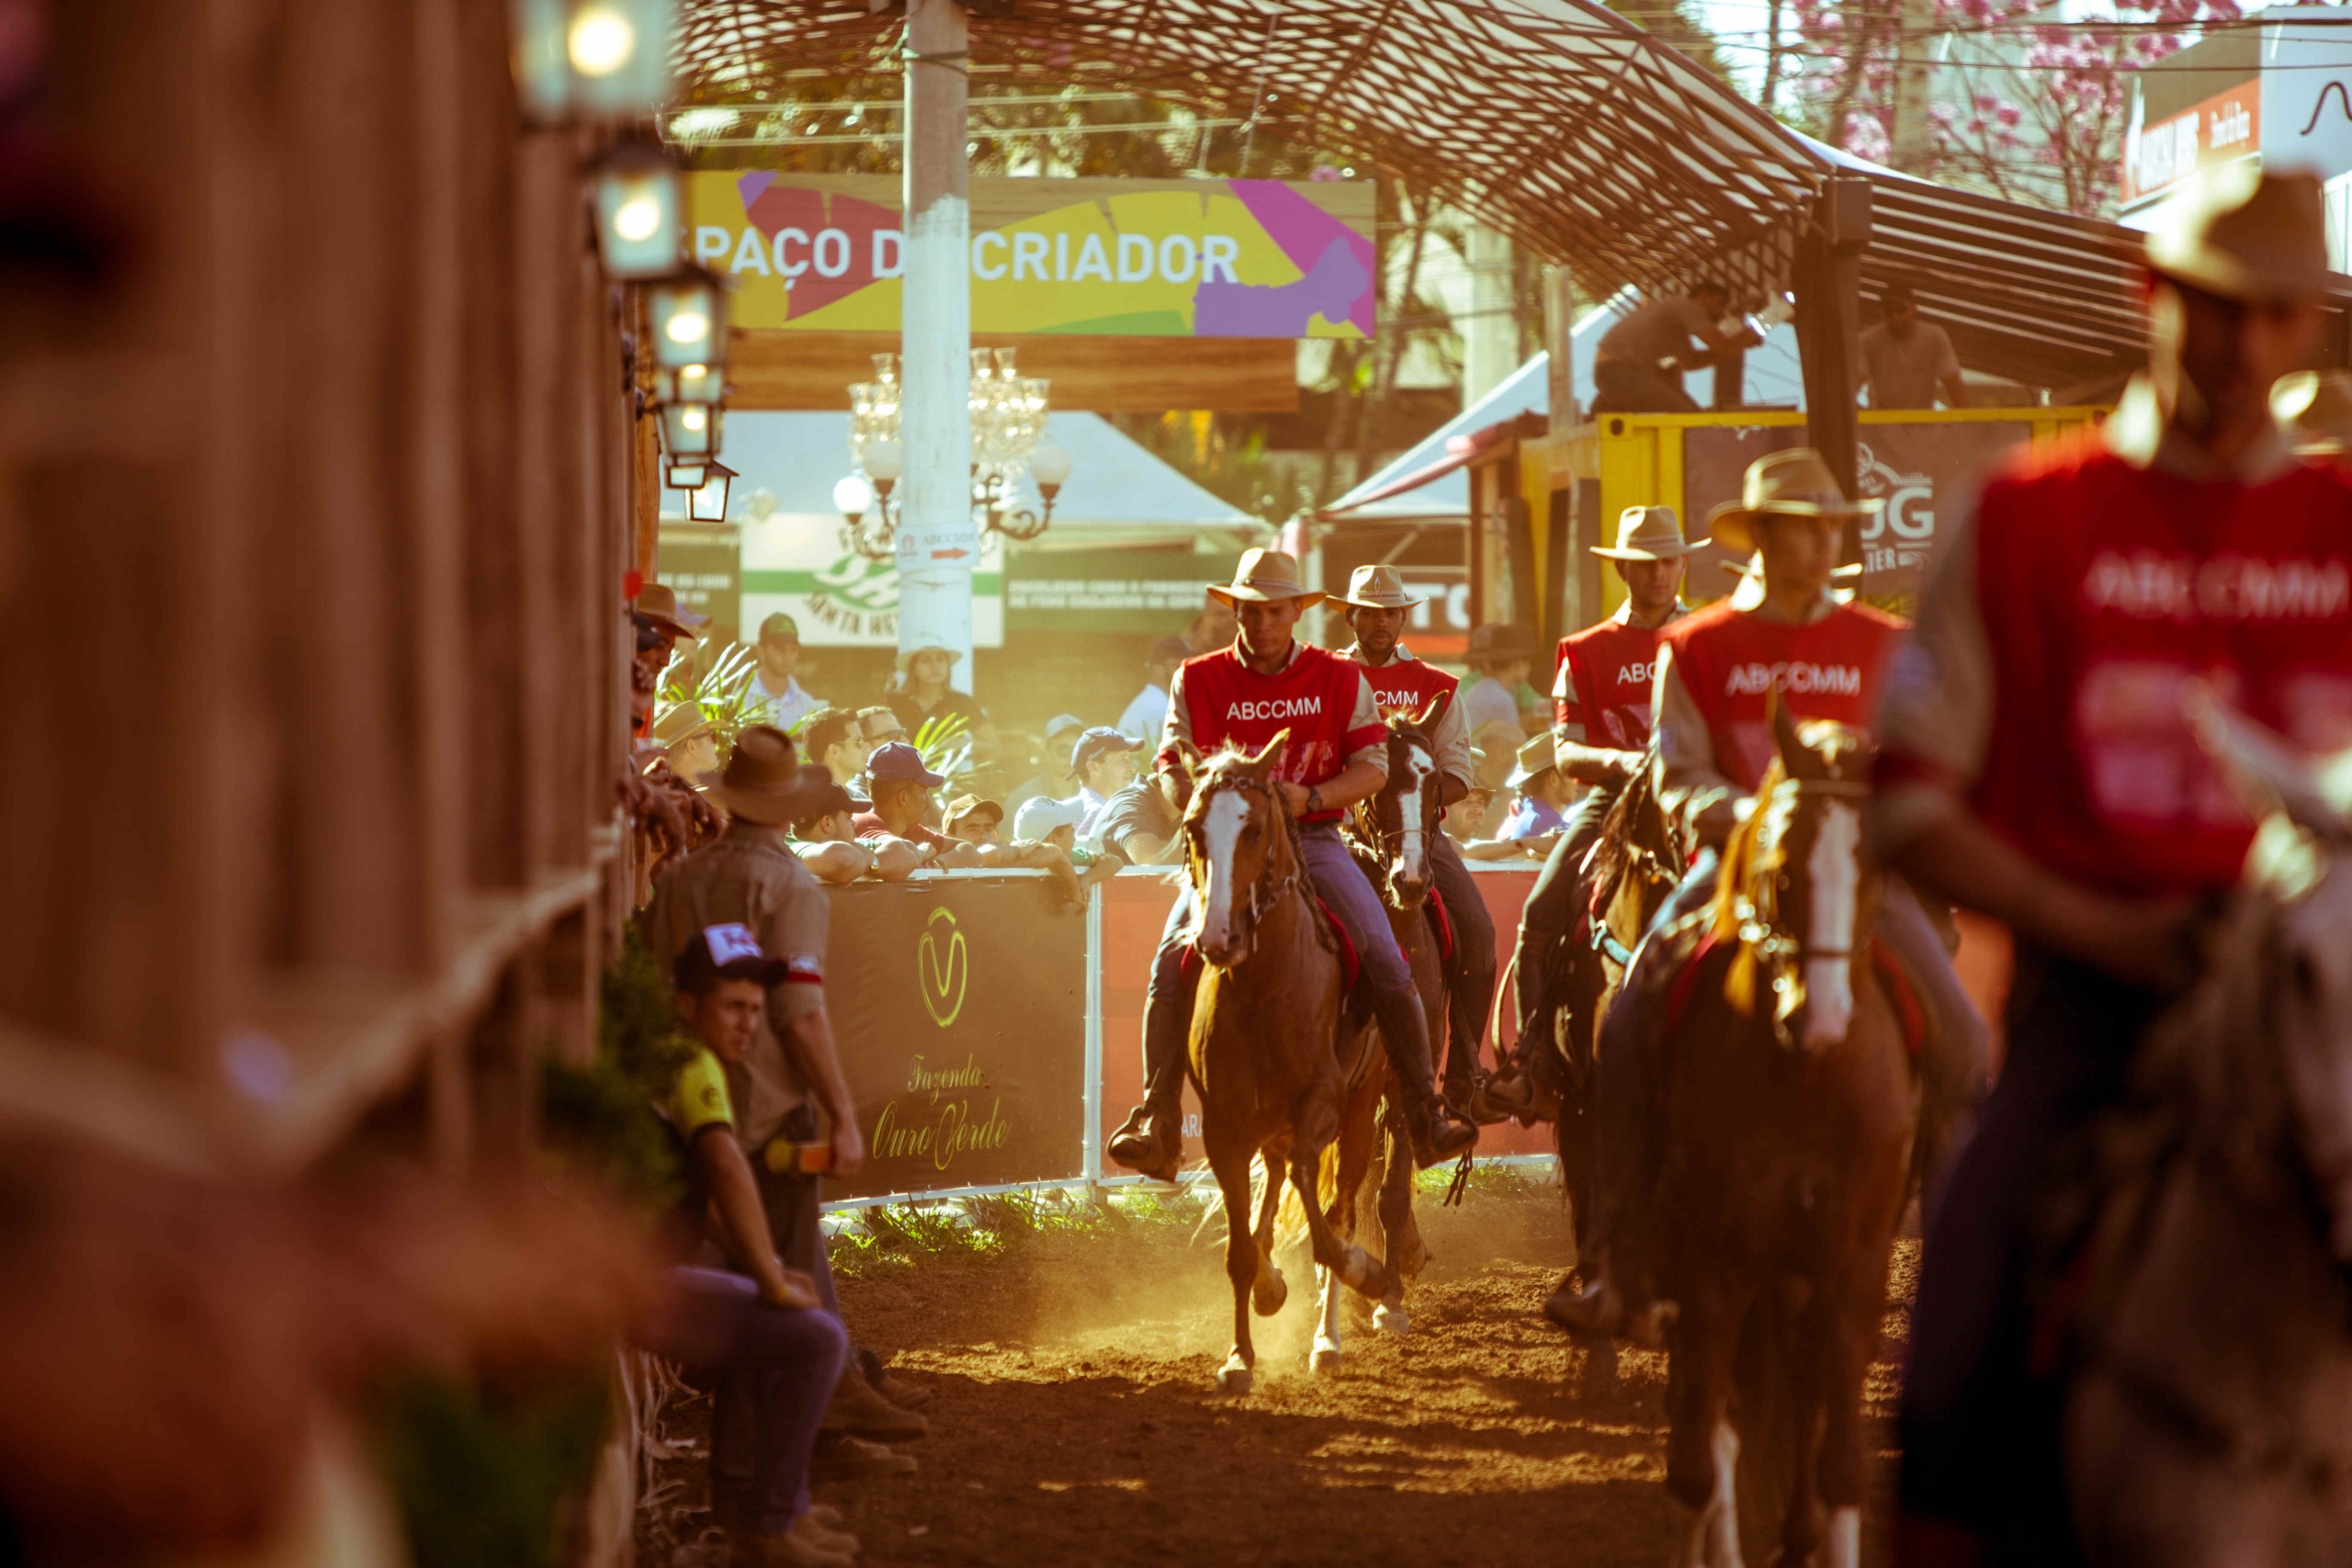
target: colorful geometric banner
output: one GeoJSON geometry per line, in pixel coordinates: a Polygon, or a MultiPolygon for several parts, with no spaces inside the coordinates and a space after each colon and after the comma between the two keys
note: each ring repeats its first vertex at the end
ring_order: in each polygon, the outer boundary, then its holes
{"type": "MultiPolygon", "coordinates": [[[[973,181],[970,267],[974,334],[1056,333],[1259,338],[1370,338],[1374,331],[1373,192],[1368,183],[1220,180],[1153,181],[1029,178],[973,181]]],[[[899,331],[905,251],[896,177],[700,171],[688,176],[688,239],[694,259],[732,281],[731,324],[749,329],[899,331]]]]}

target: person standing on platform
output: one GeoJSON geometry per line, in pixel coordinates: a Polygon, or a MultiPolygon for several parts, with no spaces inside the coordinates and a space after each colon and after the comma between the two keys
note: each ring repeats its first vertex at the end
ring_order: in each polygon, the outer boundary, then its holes
{"type": "Polygon", "coordinates": [[[796,622],[788,615],[772,614],[763,621],[755,647],[756,671],[749,688],[749,699],[757,705],[760,721],[788,731],[822,705],[800,685],[795,673],[802,649],[796,622]]]}
{"type": "Polygon", "coordinates": [[[1939,390],[1950,408],[1967,408],[1967,394],[1959,362],[1947,332],[1940,326],[1920,320],[1917,302],[1909,284],[1899,282],[1889,287],[1881,298],[1882,322],[1860,334],[1858,346],[1861,366],[1860,384],[1868,388],[1873,410],[1933,409],[1939,390]]]}
{"type": "MultiPolygon", "coordinates": [[[[2326,213],[2318,179],[2241,161],[2202,168],[2161,210],[2144,243],[2148,362],[2103,426],[2004,465],[1972,508],[1939,517],[1916,635],[1892,669],[1883,711],[1874,826],[1884,856],[1916,884],[2007,924],[2016,942],[2002,1071],[1928,1220],[1902,1397],[1899,1551],[1920,1568],[2080,1560],[2062,1472],[2060,1381],[2049,1367],[2035,1255],[2063,1159],[2126,1094],[2146,1028],[2200,968],[2197,915],[2237,886],[2256,826],[2189,728],[2187,705],[2198,689],[2215,691],[2297,748],[2325,752],[2352,730],[2352,479],[2330,463],[2299,461],[2268,403],[2274,382],[2318,348],[2330,290],[2326,213]],[[2295,595],[2280,585],[2332,582],[2336,592],[2295,595]]],[[[2248,1485],[2301,1486],[2258,1448],[2247,1450],[2248,1485]]],[[[2211,1418],[2165,1406],[2158,1429],[2203,1443],[2211,1418]]]]}
{"type": "MultiPolygon", "coordinates": [[[[1345,928],[1363,962],[1360,980],[1374,1010],[1417,1163],[1427,1166],[1475,1145],[1477,1129],[1445,1108],[1436,1092],[1425,1012],[1380,898],[1340,837],[1339,822],[1347,807],[1377,792],[1386,778],[1385,732],[1363,669],[1295,638],[1296,622],[1325,595],[1303,587],[1295,558],[1275,549],[1250,549],[1242,556],[1233,582],[1209,591],[1234,603],[1239,632],[1233,647],[1188,660],[1174,676],[1169,718],[1155,761],[1160,772],[1182,767],[1186,750],[1206,755],[1228,745],[1256,752],[1287,731],[1274,785],[1299,824],[1300,852],[1315,889],[1345,928]]],[[[1176,900],[1151,969],[1144,1022],[1146,1102],[1135,1108],[1107,1148],[1117,1162],[1161,1179],[1172,1179],[1182,1160],[1180,1110],[1195,987],[1181,968],[1194,914],[1189,891],[1176,900]]]]}
{"type": "Polygon", "coordinates": [[[1682,385],[1684,372],[1713,363],[1718,354],[1757,346],[1757,339],[1744,329],[1728,333],[1722,324],[1730,306],[1730,291],[1719,282],[1702,280],[1686,294],[1664,296],[1638,306],[1608,329],[1594,350],[1595,412],[1646,412],[1686,413],[1702,412],[1682,385]]]}
{"type": "MultiPolygon", "coordinates": [[[[1442,694],[1448,700],[1430,736],[1435,753],[1440,811],[1468,795],[1475,782],[1469,731],[1455,678],[1416,658],[1400,641],[1410,610],[1424,602],[1408,594],[1395,567],[1370,564],[1354,570],[1348,592],[1338,599],[1356,640],[1339,656],[1363,666],[1382,716],[1421,714],[1442,694]]],[[[1455,1110],[1466,1115],[1478,1066],[1478,1055],[1496,987],[1495,936],[1491,915],[1452,840],[1441,831],[1429,844],[1430,875],[1454,932],[1443,1092],[1455,1110]]]]}
{"type": "Polygon", "coordinates": [[[1644,766],[1649,741],[1656,649],[1667,625],[1688,611],[1680,597],[1690,556],[1710,541],[1686,540],[1672,507],[1629,507],[1621,515],[1615,547],[1593,546],[1592,554],[1610,560],[1628,596],[1615,614],[1560,640],[1556,655],[1553,741],[1559,772],[1591,787],[1569,814],[1521,914],[1517,943],[1520,1039],[1550,1004],[1542,981],[1555,970],[1554,947],[1583,928],[1574,894],[1584,860],[1597,842],[1602,820],[1623,785],[1644,766]]]}

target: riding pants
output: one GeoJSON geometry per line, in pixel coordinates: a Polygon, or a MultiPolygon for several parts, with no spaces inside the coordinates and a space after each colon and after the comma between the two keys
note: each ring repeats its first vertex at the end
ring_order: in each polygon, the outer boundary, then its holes
{"type": "MultiPolygon", "coordinates": [[[[1312,886],[1348,932],[1361,961],[1360,987],[1372,1002],[1392,1068],[1406,1084],[1408,1101],[1417,1103],[1434,1094],[1430,1045],[1421,1004],[1408,964],[1389,926],[1385,907],[1351,854],[1335,824],[1309,823],[1300,829],[1302,856],[1312,886]]],[[[1196,986],[1182,970],[1194,923],[1193,897],[1189,886],[1179,893],[1155,955],[1147,994],[1143,1030],[1147,1104],[1172,1112],[1182,1089],[1196,986]]]]}
{"type": "Polygon", "coordinates": [[[1600,839],[1602,824],[1618,794],[1616,785],[1598,785],[1589,790],[1568,813],[1560,834],[1523,908],[1518,934],[1516,964],[1520,1040],[1528,1038],[1535,1017],[1551,1004],[1545,992],[1552,976],[1551,951],[1556,943],[1583,931],[1587,917],[1575,899],[1583,863],[1600,839]]]}
{"type": "MultiPolygon", "coordinates": [[[[1715,890],[1720,858],[1713,847],[1702,849],[1634,953],[1624,984],[1602,1022],[1599,1046],[1596,1237],[1627,1274],[1620,1282],[1647,1292],[1656,1240],[1652,1211],[1657,1177],[1656,1122],[1665,1070],[1665,1042],[1655,1014],[1683,955],[1682,946],[1659,934],[1706,907],[1715,890]]],[[[1917,988],[1931,1026],[1922,1062],[1922,1147],[1947,1156],[1963,1136],[1966,1121],[1984,1092],[1990,1056],[1989,1032],[1954,975],[1944,942],[1906,883],[1892,875],[1883,879],[1874,934],[1894,953],[1917,988]]],[[[1926,1186],[1932,1191],[1938,1173],[1931,1159],[1925,1167],[1926,1186]]]]}
{"type": "Polygon", "coordinates": [[[1430,839],[1429,856],[1432,882],[1444,904],[1453,937],[1454,952],[1449,974],[1449,1018],[1451,1040],[1445,1059],[1444,1077],[1450,1081],[1466,1083],[1478,1066],[1479,1051],[1497,987],[1493,918],[1451,838],[1440,832],[1430,839]]]}
{"type": "Polygon", "coordinates": [[[2006,1017],[2007,1049],[2001,1074],[1929,1219],[1902,1396],[1900,1497],[1905,1510],[1961,1525],[1984,1538],[1990,1562],[2048,1564],[2077,1560],[2063,1482],[2060,1428],[2063,1390],[2055,1368],[2035,1365],[2032,1275],[2044,1264],[2043,1210],[2057,1178],[2099,1113],[2121,1102],[2137,1043],[2162,1006],[2158,998],[2072,962],[2020,943],[2006,1017]]]}

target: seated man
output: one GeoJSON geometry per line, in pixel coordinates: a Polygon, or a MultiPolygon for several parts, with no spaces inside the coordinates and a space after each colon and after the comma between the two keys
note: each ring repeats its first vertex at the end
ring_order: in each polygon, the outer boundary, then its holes
{"type": "Polygon", "coordinates": [[[974,845],[994,845],[1003,818],[1003,807],[996,802],[967,794],[949,803],[944,813],[944,830],[948,836],[974,845]]]}
{"type": "Polygon", "coordinates": [[[1093,821],[1110,796],[1131,783],[1136,775],[1136,754],[1144,744],[1111,728],[1096,727],[1085,730],[1072,747],[1069,778],[1080,784],[1078,800],[1083,810],[1074,831],[1082,842],[1090,834],[1093,821]]]}
{"type": "Polygon", "coordinates": [[[865,743],[858,717],[847,710],[825,706],[809,715],[799,731],[801,755],[825,768],[835,783],[850,789],[859,776],[872,747],[865,743]]]}
{"type": "Polygon", "coordinates": [[[870,845],[858,840],[853,824],[861,805],[838,783],[827,784],[817,809],[793,824],[789,848],[820,880],[842,886],[870,874],[887,881],[905,880],[921,862],[919,848],[901,840],[870,845]]]}
{"type": "Polygon", "coordinates": [[[1442,829],[1447,836],[1464,848],[1475,840],[1478,828],[1492,799],[1493,792],[1483,785],[1472,784],[1464,795],[1446,807],[1442,821],[1442,829]]]}
{"type": "Polygon", "coordinates": [[[683,1260],[714,1244],[726,1261],[723,1269],[682,1262],[667,1271],[661,1303],[636,1337],[650,1349],[717,1374],[748,1407],[752,1420],[715,1424],[709,1457],[712,1513],[732,1540],[737,1561],[815,1565],[845,1562],[858,1544],[812,1510],[807,1483],[820,1424],[844,1369],[848,1342],[840,1320],[826,1310],[812,1277],[781,1264],[752,1166],[738,1142],[728,1068],[741,1069],[764,1022],[766,990],[786,979],[786,961],[765,953],[748,926],[720,923],[696,933],[675,964],[677,1012],[696,1044],[658,1111],[685,1154],[686,1193],[669,1227],[683,1260]]]}
{"type": "MultiPolygon", "coordinates": [[[[1426,1014],[1380,898],[1348,850],[1337,826],[1347,807],[1375,793],[1385,780],[1386,734],[1363,669],[1294,638],[1299,616],[1323,596],[1300,585],[1296,560],[1280,550],[1252,549],[1243,555],[1233,583],[1209,591],[1234,603],[1240,630],[1234,646],[1188,660],[1177,672],[1157,763],[1163,772],[1229,744],[1256,752],[1286,732],[1275,787],[1300,824],[1300,852],[1316,890],[1341,921],[1363,961],[1360,982],[1374,1010],[1396,1083],[1395,1090],[1419,1163],[1427,1166],[1475,1145],[1477,1128],[1445,1108],[1436,1094],[1426,1014]]],[[[1144,1022],[1146,1102],[1135,1108],[1108,1149],[1121,1165],[1171,1180],[1181,1161],[1181,1106],[1195,987],[1182,967],[1193,924],[1192,899],[1179,896],[1153,962],[1144,1022]]]]}
{"type": "MultiPolygon", "coordinates": [[[[1658,735],[1660,798],[1687,823],[1702,850],[1640,947],[1601,1031],[1592,1283],[1579,1295],[1560,1288],[1544,1311],[1567,1328],[1659,1344],[1664,1325],[1654,1302],[1657,1086],[1662,1075],[1653,1034],[1657,1000],[1682,958],[1679,943],[1660,934],[1709,902],[1724,842],[1754,807],[1753,795],[1775,752],[1770,704],[1777,699],[1797,719],[1825,719],[1868,730],[1873,719],[1883,671],[1905,623],[1860,604],[1838,604],[1828,586],[1847,524],[1878,502],[1848,503],[1818,453],[1801,447],[1761,457],[1747,470],[1742,501],[1718,508],[1709,520],[1717,537],[1762,556],[1761,601],[1751,610],[1721,602],[1671,624],[1658,650],[1654,727],[1658,735]],[[1757,670],[1777,672],[1771,683],[1750,678],[1757,670]]],[[[1917,901],[1898,877],[1885,878],[1875,931],[1908,969],[1934,1021],[1920,1131],[1925,1145],[1983,1092],[1989,1043],[1984,1027],[1952,973],[1945,948],[1917,901]]]]}
{"type": "Polygon", "coordinates": [[[854,818],[852,826],[858,839],[881,852],[895,853],[894,845],[911,845],[917,853],[916,866],[938,868],[1039,869],[1050,873],[1068,902],[1082,905],[1085,895],[1069,857],[1059,849],[1044,844],[981,845],[949,838],[922,822],[931,805],[931,791],[945,782],[944,776],[929,771],[916,749],[901,741],[879,747],[869,761],[868,772],[873,792],[873,809],[854,818]]]}

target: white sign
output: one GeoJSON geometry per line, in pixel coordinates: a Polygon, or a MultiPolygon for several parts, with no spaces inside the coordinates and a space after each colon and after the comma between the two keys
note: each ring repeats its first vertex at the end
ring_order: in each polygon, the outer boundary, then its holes
{"type": "MultiPolygon", "coordinates": [[[[869,559],[842,546],[841,518],[777,513],[763,521],[741,523],[742,625],[754,627],[768,615],[781,613],[793,616],[804,644],[812,647],[897,647],[899,640],[899,561],[869,559]]],[[[962,538],[970,554],[962,566],[972,573],[974,647],[1003,647],[1003,553],[1001,536],[992,534],[976,542],[967,532],[962,538]]],[[[954,569],[958,563],[944,558],[941,568],[954,569]]]]}

